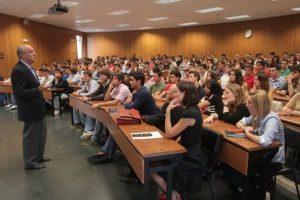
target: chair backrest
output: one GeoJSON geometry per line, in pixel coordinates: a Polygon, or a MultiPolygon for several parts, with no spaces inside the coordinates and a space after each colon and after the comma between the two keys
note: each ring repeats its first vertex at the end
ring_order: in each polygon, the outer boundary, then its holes
{"type": "Polygon", "coordinates": [[[289,126],[285,126],[284,129],[285,139],[285,143],[286,147],[288,147],[298,152],[300,151],[300,128],[293,127],[289,126]]]}

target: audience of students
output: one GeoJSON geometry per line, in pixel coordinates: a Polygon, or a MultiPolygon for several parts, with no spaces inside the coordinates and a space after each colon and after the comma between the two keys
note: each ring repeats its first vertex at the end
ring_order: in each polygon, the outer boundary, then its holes
{"type": "MultiPolygon", "coordinates": [[[[207,158],[202,147],[202,113],[209,115],[205,118],[204,123],[213,123],[218,119],[236,126],[244,130],[247,138],[265,147],[270,145],[276,140],[283,144],[273,159],[274,168],[279,169],[285,158],[284,152],[284,136],[282,124],[277,114],[271,110],[272,93],[291,97],[289,103],[285,105],[279,115],[300,116],[300,54],[289,54],[285,52],[279,57],[272,51],[268,57],[260,53],[242,56],[237,54],[233,58],[229,58],[224,54],[218,58],[214,56],[192,55],[191,57],[159,55],[153,56],[147,61],[142,58],[110,56],[103,57],[99,56],[94,60],[87,58],[77,60],[74,64],[68,61],[61,65],[54,61],[50,66],[43,64],[38,73],[40,83],[45,89],[52,87],[65,89],[60,99],[67,99],[73,85],[82,87],[71,94],[85,101],[102,101],[93,105],[92,108],[122,104],[127,109],[135,109],[139,111],[145,122],[156,126],[165,132],[164,137],[176,140],[188,150],[174,171],[172,199],[180,199],[181,190],[190,190],[200,183],[202,172],[206,172],[207,158]],[[159,110],[156,105],[157,101],[164,103],[159,110]],[[186,170],[198,172],[185,174],[186,170]]],[[[82,133],[81,137],[88,144],[95,144],[104,143],[102,150],[94,157],[89,158],[90,163],[105,163],[113,160],[116,148],[116,144],[105,125],[91,117],[73,108],[73,116],[74,128],[82,133]]],[[[159,173],[151,175],[164,192],[166,191],[166,174],[159,173]]],[[[7,107],[13,108],[14,100],[14,95],[7,94],[7,107]]],[[[59,114],[59,102],[56,96],[54,100],[55,115],[59,114]]],[[[131,174],[126,177],[136,178],[131,174]]]]}

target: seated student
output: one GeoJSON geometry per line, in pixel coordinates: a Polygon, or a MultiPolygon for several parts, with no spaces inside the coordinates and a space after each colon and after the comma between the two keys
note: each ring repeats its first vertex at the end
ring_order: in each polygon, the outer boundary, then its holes
{"type": "MultiPolygon", "coordinates": [[[[143,120],[147,123],[155,126],[164,132],[165,132],[165,125],[164,127],[165,122],[165,118],[166,110],[171,100],[175,99],[175,94],[177,91],[177,86],[173,84],[167,92],[167,102],[164,103],[160,109],[160,112],[154,115],[145,115],[143,116],[143,120]]],[[[182,115],[182,107],[175,107],[171,112],[172,117],[171,121],[172,125],[175,125],[180,119],[182,115]]]]}
{"type": "Polygon", "coordinates": [[[162,79],[162,74],[161,70],[157,67],[153,68],[153,75],[152,79],[154,83],[154,84],[150,86],[149,90],[152,95],[154,95],[158,93],[161,93],[165,87],[165,84],[162,79]]]}
{"type": "Polygon", "coordinates": [[[146,70],[145,68],[144,73],[145,78],[145,82],[144,86],[149,90],[150,86],[154,84],[154,82],[152,82],[150,73],[149,69],[146,70]]]}
{"type": "Polygon", "coordinates": [[[254,78],[254,82],[253,87],[246,95],[246,97],[247,97],[249,93],[253,93],[258,90],[262,90],[266,91],[269,95],[270,99],[272,99],[272,93],[270,89],[269,78],[265,73],[261,72],[260,72],[256,74],[254,78]]]}
{"type": "Polygon", "coordinates": [[[44,74],[44,70],[47,68],[40,68],[37,73],[38,78],[40,83],[40,85],[44,84],[44,83],[46,79],[44,74]]]}
{"type": "Polygon", "coordinates": [[[223,93],[223,103],[224,105],[223,112],[220,117],[217,113],[212,113],[209,117],[204,120],[204,123],[210,123],[214,121],[212,120],[218,119],[222,120],[227,123],[234,124],[234,125],[244,117],[248,117],[250,114],[246,106],[245,100],[245,96],[242,87],[237,84],[228,84],[226,88],[223,93]]]}
{"type": "Polygon", "coordinates": [[[283,108],[281,112],[279,112],[280,115],[293,116],[300,116],[300,92],[299,92],[295,94],[294,95],[290,100],[283,108]]]}
{"type": "MultiPolygon", "coordinates": [[[[84,71],[83,75],[83,79],[85,82],[84,86],[80,89],[75,92],[71,93],[75,96],[82,97],[87,96],[93,93],[97,90],[99,86],[97,82],[96,81],[92,79],[92,73],[89,71],[84,71]]],[[[92,118],[86,118],[86,115],[83,113],[75,109],[73,109],[73,115],[74,129],[75,127],[77,131],[82,131],[80,125],[80,123],[84,125],[84,132],[82,136],[89,131],[95,130],[94,129],[94,120],[89,120],[92,118]]]]}
{"type": "MultiPolygon", "coordinates": [[[[151,94],[146,89],[143,85],[144,81],[144,76],[143,72],[133,72],[132,76],[130,77],[131,79],[131,86],[134,90],[132,97],[131,96],[130,92],[126,97],[123,101],[127,100],[126,101],[125,108],[129,108],[127,109],[133,108],[137,109],[140,113],[142,115],[153,115],[159,112],[155,104],[155,102],[151,94]]],[[[116,145],[111,135],[109,135],[102,149],[102,151],[97,154],[98,158],[96,162],[92,161],[92,163],[105,163],[113,160],[114,154],[116,149],[116,145]]],[[[92,106],[95,108],[102,105],[116,105],[114,104],[110,104],[114,102],[102,102],[104,103],[99,103],[92,106]]]]}
{"type": "Polygon", "coordinates": [[[51,75],[49,70],[48,69],[44,69],[43,72],[43,76],[46,78],[39,84],[42,86],[45,88],[46,88],[50,87],[52,83],[55,78],[53,75],[51,75]]]}
{"type": "Polygon", "coordinates": [[[130,75],[126,73],[123,73],[124,78],[124,82],[122,83],[125,84],[129,89],[131,93],[133,90],[131,87],[130,82],[130,75]]]}
{"type": "Polygon", "coordinates": [[[300,64],[298,64],[298,65],[291,68],[292,73],[287,77],[288,89],[289,96],[293,96],[295,93],[300,92],[300,64]]]}
{"type": "MultiPolygon", "coordinates": [[[[64,93],[60,95],[61,100],[63,100],[68,99],[68,95],[70,92],[70,88],[68,84],[67,80],[62,77],[63,75],[61,70],[57,68],[54,70],[54,74],[55,78],[52,83],[50,87],[55,88],[62,88],[64,89],[64,93]]],[[[53,106],[55,110],[54,111],[54,115],[58,115],[60,114],[59,109],[60,104],[58,95],[56,96],[53,101],[54,105],[53,106]]],[[[51,101],[47,100],[45,101],[50,104],[51,104],[51,101]]]]}
{"type": "Polygon", "coordinates": [[[286,86],[286,79],[284,77],[280,76],[279,75],[277,70],[275,66],[271,66],[270,69],[270,76],[269,81],[270,83],[270,87],[276,95],[277,94],[282,95],[286,95],[287,93],[284,89],[286,86]]]}
{"type": "Polygon", "coordinates": [[[169,77],[170,83],[171,84],[167,84],[164,89],[161,93],[158,93],[154,94],[154,99],[157,100],[163,101],[166,102],[167,100],[165,96],[166,96],[167,92],[170,88],[172,85],[176,84],[180,81],[181,75],[180,71],[176,70],[172,70],[170,73],[169,77]]]}
{"type": "Polygon", "coordinates": [[[67,70],[69,74],[69,78],[68,76],[67,80],[69,84],[80,85],[81,83],[81,78],[79,74],[78,75],[76,67],[71,67],[73,68],[70,68],[67,70]]]}
{"type": "Polygon", "coordinates": [[[284,135],[284,129],[282,123],[277,114],[271,111],[271,102],[267,92],[263,90],[258,90],[248,96],[247,102],[247,106],[251,116],[244,118],[236,124],[237,128],[242,128],[245,132],[246,137],[258,144],[262,145],[263,147],[267,147],[271,145],[275,141],[279,141],[282,145],[272,160],[274,168],[279,169],[285,161],[285,149],[284,144],[285,140],[284,135]]]}
{"type": "Polygon", "coordinates": [[[281,68],[280,72],[280,76],[284,77],[285,78],[291,73],[291,69],[289,68],[288,67],[288,60],[286,59],[282,59],[281,62],[280,68],[281,68]]]}
{"type": "Polygon", "coordinates": [[[221,86],[223,90],[225,89],[229,81],[230,74],[231,68],[230,64],[226,64],[224,68],[224,72],[223,74],[220,78],[221,86]]]}
{"type": "Polygon", "coordinates": [[[254,78],[253,71],[253,65],[251,64],[247,64],[245,67],[245,74],[243,78],[243,80],[247,85],[248,90],[252,89],[253,87],[255,76],[254,78]]]}
{"type": "Polygon", "coordinates": [[[193,71],[189,73],[188,81],[194,84],[198,92],[200,100],[204,98],[205,97],[205,93],[203,88],[200,84],[199,81],[200,83],[200,76],[198,72],[194,71],[193,71]]]}
{"type": "MultiPolygon", "coordinates": [[[[4,107],[12,111],[17,109],[18,107],[17,108],[17,103],[16,99],[15,94],[5,94],[5,97],[7,105],[4,107]]],[[[11,78],[9,78],[3,81],[1,82],[5,84],[10,84],[11,82],[11,78]]]]}
{"type": "Polygon", "coordinates": [[[135,72],[132,72],[130,76],[130,82],[131,86],[134,90],[131,97],[127,98],[125,106],[126,109],[130,109],[132,108],[137,109],[140,113],[142,115],[151,115],[155,114],[159,112],[158,108],[156,106],[154,99],[149,91],[143,86],[144,84],[144,76],[143,72],[139,71],[135,72]]]}
{"type": "Polygon", "coordinates": [[[238,69],[231,69],[229,73],[230,77],[229,75],[229,79],[228,83],[235,84],[239,84],[237,85],[243,86],[243,79],[242,72],[238,69]]]}
{"type": "Polygon", "coordinates": [[[200,76],[200,80],[199,82],[202,87],[206,82],[207,77],[207,73],[208,73],[206,64],[202,63],[204,64],[200,64],[198,69],[199,71],[200,76]]]}
{"type": "Polygon", "coordinates": [[[217,81],[212,79],[212,80],[209,81],[209,84],[206,84],[206,86],[205,90],[206,96],[204,100],[198,104],[199,108],[204,111],[205,114],[210,115],[216,113],[217,113],[220,117],[223,111],[223,103],[221,98],[222,94],[222,89],[218,82],[217,81]]]}
{"type": "MultiPolygon", "coordinates": [[[[6,99],[6,95],[2,93],[0,93],[0,106],[4,105],[4,103],[6,99]]],[[[2,83],[4,79],[3,78],[0,74],[0,83],[2,83]]]]}
{"type": "Polygon", "coordinates": [[[268,69],[266,67],[267,64],[265,60],[260,60],[256,62],[254,68],[254,75],[258,74],[259,72],[266,73],[264,74],[268,76],[269,77],[270,77],[270,73],[268,69]]]}
{"type": "Polygon", "coordinates": [[[116,105],[119,103],[125,104],[127,98],[131,96],[131,94],[128,87],[123,83],[124,79],[124,75],[122,73],[118,73],[113,75],[112,80],[105,95],[104,100],[105,101],[95,104],[93,104],[92,107],[94,109],[101,106],[109,106],[116,105]]]}
{"type": "MultiPolygon", "coordinates": [[[[173,173],[172,200],[176,200],[181,199],[180,194],[183,190],[193,191],[200,184],[203,175],[207,170],[207,157],[203,150],[202,141],[202,136],[203,132],[202,127],[202,115],[197,105],[199,102],[199,96],[194,84],[187,82],[181,82],[177,84],[176,99],[172,100],[166,110],[165,121],[165,130],[164,138],[173,138],[177,136],[181,136],[181,145],[187,149],[187,153],[184,154],[183,158],[176,167],[173,173]],[[177,107],[183,107],[182,118],[173,126],[171,122],[172,118],[171,111],[177,107]]],[[[166,173],[153,173],[152,176],[154,180],[165,193],[166,191],[166,173]]],[[[160,199],[164,199],[165,194],[161,194],[160,199]]]]}
{"type": "MultiPolygon", "coordinates": [[[[100,76],[99,81],[100,85],[98,89],[93,93],[82,98],[83,101],[103,101],[107,92],[111,81],[110,78],[111,74],[109,70],[103,70],[101,71],[100,72],[100,76]]],[[[105,128],[103,124],[101,122],[97,121],[94,128],[93,132],[88,133],[81,138],[84,140],[88,140],[86,144],[88,145],[93,144],[101,143],[101,141],[100,140],[106,136],[105,132],[105,128]]],[[[87,118],[90,118],[88,115],[87,118]]]]}

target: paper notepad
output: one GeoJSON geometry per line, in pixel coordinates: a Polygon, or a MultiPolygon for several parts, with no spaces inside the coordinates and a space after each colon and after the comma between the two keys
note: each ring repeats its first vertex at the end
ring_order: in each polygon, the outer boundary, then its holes
{"type": "Polygon", "coordinates": [[[139,139],[153,139],[162,138],[162,135],[157,131],[152,131],[147,132],[141,132],[131,133],[131,135],[134,140],[139,139]]]}

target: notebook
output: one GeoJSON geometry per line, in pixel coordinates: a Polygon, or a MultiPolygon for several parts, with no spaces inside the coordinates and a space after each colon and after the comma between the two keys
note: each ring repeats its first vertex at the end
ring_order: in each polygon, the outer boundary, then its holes
{"type": "Polygon", "coordinates": [[[147,132],[141,132],[131,133],[131,135],[133,139],[133,140],[144,139],[153,139],[162,138],[162,135],[157,131],[149,131],[147,132]]]}

